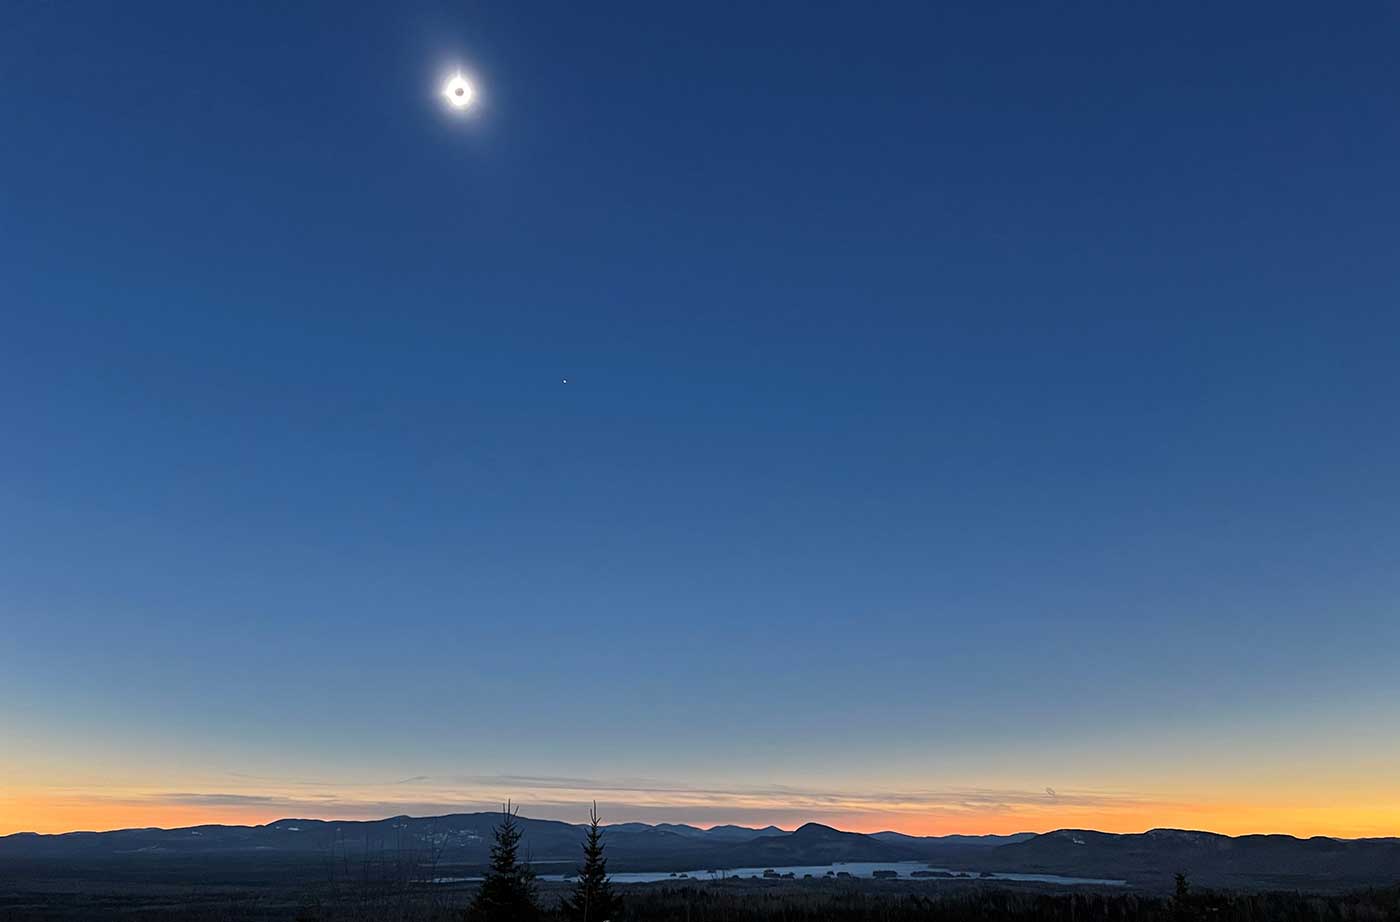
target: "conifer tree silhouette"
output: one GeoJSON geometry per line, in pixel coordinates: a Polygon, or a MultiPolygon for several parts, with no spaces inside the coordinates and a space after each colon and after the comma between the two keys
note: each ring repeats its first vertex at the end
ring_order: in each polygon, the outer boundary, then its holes
{"type": "Polygon", "coordinates": [[[472,903],[469,915],[472,922],[530,922],[538,917],[539,911],[535,896],[535,875],[527,862],[520,860],[518,852],[523,833],[517,821],[518,810],[509,801],[503,806],[501,823],[494,829],[494,842],[490,854],[490,867],[472,903]]]}
{"type": "Polygon", "coordinates": [[[617,917],[621,909],[621,898],[613,889],[606,870],[606,859],[597,809],[595,801],[590,813],[590,823],[584,845],[584,862],[578,873],[578,877],[573,893],[561,902],[561,909],[565,918],[574,922],[607,922],[617,917]]]}

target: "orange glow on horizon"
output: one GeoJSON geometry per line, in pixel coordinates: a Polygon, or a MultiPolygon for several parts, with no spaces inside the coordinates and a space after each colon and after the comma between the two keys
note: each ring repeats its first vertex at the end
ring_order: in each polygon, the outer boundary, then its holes
{"type": "MultiPolygon", "coordinates": [[[[1392,835],[1400,833],[1400,804],[1279,806],[1238,804],[1156,805],[1114,809],[1062,809],[986,811],[954,817],[935,811],[925,815],[905,809],[863,811],[858,813],[814,813],[802,819],[777,820],[786,829],[809,820],[856,832],[898,831],[913,835],[996,834],[1049,831],[1060,828],[1089,828],[1106,832],[1133,833],[1156,827],[1190,828],[1234,835],[1257,833],[1281,833],[1304,837],[1319,835],[1346,838],[1392,835]]],[[[114,801],[91,797],[36,793],[28,796],[0,795],[0,836],[20,832],[54,833],[148,827],[175,827],[208,824],[257,825],[292,816],[331,819],[377,819],[394,811],[351,808],[324,810],[291,807],[187,805],[147,801],[114,801]]],[[[568,820],[567,812],[556,808],[531,812],[526,800],[525,815],[568,820]]],[[[704,808],[696,808],[693,824],[707,826],[736,819],[709,820],[704,808]]],[[[776,822],[766,809],[743,825],[763,826],[776,822]]],[[[646,807],[616,808],[630,819],[646,816],[646,807]]],[[[671,816],[653,821],[677,821],[671,816]]]]}
{"type": "Polygon", "coordinates": [[[116,829],[154,827],[170,828],[208,824],[258,825],[281,817],[262,815],[267,811],[166,804],[118,804],[62,798],[0,798],[0,835],[24,832],[52,834],[76,831],[107,831],[116,829]]]}
{"type": "Polygon", "coordinates": [[[1090,829],[1113,833],[1138,833],[1154,828],[1178,828],[1212,832],[1232,836],[1255,834],[1284,834],[1302,838],[1317,836],[1358,838],[1400,835],[1400,808],[1347,807],[1323,808],[1212,804],[1187,808],[1101,812],[1070,812],[1034,815],[1022,812],[979,815],[973,823],[956,824],[943,817],[930,818],[901,814],[896,816],[876,814],[828,817],[818,821],[846,830],[865,833],[893,830],[913,835],[934,836],[954,834],[1003,835],[1024,832],[1040,833],[1066,828],[1090,829]]]}

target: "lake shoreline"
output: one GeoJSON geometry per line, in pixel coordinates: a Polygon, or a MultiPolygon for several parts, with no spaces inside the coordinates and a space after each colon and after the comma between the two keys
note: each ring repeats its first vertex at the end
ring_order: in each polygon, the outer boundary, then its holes
{"type": "MultiPolygon", "coordinates": [[[[623,885],[698,882],[729,880],[875,880],[937,881],[941,880],[1033,883],[1066,886],[1127,887],[1129,881],[1120,879],[1088,878],[1060,875],[936,867],[925,861],[910,860],[895,862],[835,862],[829,864],[670,871],[617,872],[610,875],[614,884],[623,885]]],[[[568,883],[573,874],[537,873],[538,880],[549,883],[568,883]]],[[[479,882],[480,876],[434,878],[433,882],[439,884],[479,882]]],[[[558,865],[557,861],[541,861],[537,865],[558,865]]]]}

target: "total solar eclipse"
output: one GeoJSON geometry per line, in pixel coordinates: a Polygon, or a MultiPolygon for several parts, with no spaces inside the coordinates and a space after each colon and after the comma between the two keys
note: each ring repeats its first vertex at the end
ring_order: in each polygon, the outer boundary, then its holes
{"type": "Polygon", "coordinates": [[[467,110],[472,104],[475,97],[474,87],[459,73],[448,80],[442,90],[442,95],[451,107],[458,110],[467,110]]]}

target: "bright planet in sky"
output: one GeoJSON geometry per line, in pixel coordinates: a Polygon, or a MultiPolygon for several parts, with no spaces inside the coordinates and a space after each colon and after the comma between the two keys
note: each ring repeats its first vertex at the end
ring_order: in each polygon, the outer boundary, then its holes
{"type": "Polygon", "coordinates": [[[459,73],[448,80],[443,87],[442,94],[452,108],[460,110],[468,109],[472,105],[475,95],[474,87],[459,73]]]}

